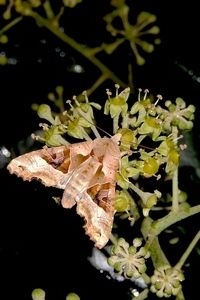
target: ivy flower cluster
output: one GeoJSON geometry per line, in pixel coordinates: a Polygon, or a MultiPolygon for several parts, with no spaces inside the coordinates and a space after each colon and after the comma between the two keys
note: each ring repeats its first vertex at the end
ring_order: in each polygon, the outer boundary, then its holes
{"type": "MultiPolygon", "coordinates": [[[[177,264],[176,267],[171,267],[160,246],[157,235],[165,227],[165,223],[173,224],[172,217],[177,215],[179,207],[179,199],[175,197],[176,202],[174,206],[176,211],[168,215],[161,218],[161,228],[158,220],[154,221],[149,215],[150,211],[157,205],[157,201],[162,195],[160,191],[156,189],[147,192],[140,178],[148,179],[152,177],[158,180],[163,176],[163,171],[174,180],[179,164],[180,151],[185,148],[177,142],[185,131],[192,128],[195,108],[192,104],[187,107],[183,99],[177,98],[173,104],[170,100],[164,102],[160,94],[155,99],[148,91],[139,89],[137,100],[132,103],[130,89],[126,88],[119,92],[120,86],[116,85],[115,95],[110,91],[106,89],[107,97],[103,111],[106,119],[109,115],[113,123],[113,130],[112,135],[120,134],[119,149],[121,153],[120,167],[116,175],[115,204],[115,214],[122,218],[128,218],[132,226],[142,215],[141,233],[142,237],[134,238],[131,245],[123,237],[110,237],[113,243],[108,252],[108,263],[115,271],[119,275],[132,280],[140,278],[148,285],[150,291],[160,297],[167,297],[179,295],[182,291],[181,282],[185,279],[181,270],[182,263],[186,256],[184,255],[181,263],[177,264]],[[146,261],[150,256],[155,270],[151,278],[147,274],[146,261]]],[[[41,124],[41,134],[33,137],[51,147],[69,144],[75,140],[89,140],[102,137],[95,118],[95,110],[102,110],[101,105],[88,99],[87,91],[64,102],[64,91],[63,87],[58,86],[54,92],[47,96],[54,106],[54,111],[49,104],[33,105],[39,116],[45,122],[41,124]]],[[[183,212],[180,209],[180,219],[183,212]]],[[[178,185],[176,191],[178,192],[178,185]]]]}
{"type": "MultiPolygon", "coordinates": [[[[109,115],[113,121],[113,134],[120,133],[121,135],[120,148],[122,155],[120,167],[116,177],[117,184],[116,197],[117,201],[116,208],[117,211],[129,213],[129,218],[133,215],[130,203],[135,203],[131,195],[124,192],[130,190],[136,193],[143,210],[143,214],[147,216],[152,207],[156,205],[157,201],[161,196],[160,192],[156,190],[149,192],[142,191],[134,182],[141,176],[146,178],[153,177],[160,179],[160,171],[161,167],[165,169],[167,176],[172,176],[179,164],[181,148],[177,142],[183,131],[192,128],[195,109],[193,105],[186,106],[184,101],[180,98],[176,99],[175,104],[168,100],[164,104],[164,108],[158,104],[163,101],[160,95],[154,100],[147,90],[143,91],[139,89],[138,98],[130,108],[128,102],[130,95],[130,88],[126,88],[119,93],[120,86],[116,85],[116,92],[114,96],[108,89],[106,92],[108,97],[104,106],[104,115],[109,115]],[[151,147],[145,146],[150,139],[151,141],[151,147]]],[[[97,138],[101,137],[100,133],[96,125],[94,109],[101,110],[101,105],[95,102],[90,102],[85,91],[79,97],[74,96],[72,100],[67,100],[68,110],[64,110],[63,87],[57,87],[55,93],[50,93],[49,98],[55,105],[59,112],[52,111],[51,107],[47,104],[37,105],[34,106],[40,118],[49,122],[47,123],[41,123],[42,129],[41,134],[34,137],[49,146],[69,145],[69,137],[77,139],[91,140],[92,136],[97,138]]]]}
{"type": "Polygon", "coordinates": [[[144,65],[145,61],[144,57],[140,53],[141,51],[149,53],[153,52],[156,44],[160,44],[160,39],[156,37],[152,39],[152,42],[146,41],[145,37],[149,36],[153,37],[158,35],[160,30],[158,26],[152,25],[156,20],[156,16],[149,12],[144,11],[140,12],[134,25],[130,23],[129,8],[125,3],[125,0],[115,0],[110,2],[115,8],[111,13],[107,14],[104,18],[107,24],[106,29],[113,37],[117,37],[113,44],[107,45],[104,44],[104,50],[111,53],[121,44],[125,41],[128,41],[132,50],[134,54],[138,65],[144,65]],[[115,22],[117,18],[119,22],[115,22]],[[117,25],[115,24],[121,24],[121,26],[117,25]]]}
{"type": "Polygon", "coordinates": [[[174,268],[173,268],[168,265],[164,265],[166,266],[162,266],[155,270],[153,275],[151,278],[151,286],[150,288],[151,292],[156,293],[156,295],[160,298],[164,297],[169,298],[167,297],[175,296],[180,292],[181,288],[181,283],[184,279],[184,276],[181,270],[174,268]]]}
{"type": "Polygon", "coordinates": [[[149,255],[148,251],[143,247],[141,247],[142,243],[141,239],[136,238],[133,240],[133,244],[130,246],[123,238],[119,238],[117,241],[116,245],[112,246],[112,248],[110,252],[110,257],[108,258],[108,262],[115,270],[119,275],[123,274],[125,278],[129,278],[129,279],[133,277],[136,278],[140,277],[146,270],[146,266],[145,262],[149,255]]]}

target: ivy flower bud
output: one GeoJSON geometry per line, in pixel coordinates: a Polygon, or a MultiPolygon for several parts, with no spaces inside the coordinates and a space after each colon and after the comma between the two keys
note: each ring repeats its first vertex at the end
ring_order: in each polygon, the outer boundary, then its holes
{"type": "Polygon", "coordinates": [[[77,294],[73,293],[69,293],[66,297],[66,300],[80,300],[80,298],[77,294]]]}
{"type": "Polygon", "coordinates": [[[33,300],[45,300],[45,291],[39,288],[33,290],[31,295],[33,300]]]}
{"type": "Polygon", "coordinates": [[[158,161],[154,158],[153,157],[149,157],[145,162],[144,160],[143,170],[145,178],[146,177],[150,177],[157,173],[158,169],[159,169],[159,165],[158,161]]]}
{"type": "Polygon", "coordinates": [[[56,123],[55,122],[54,118],[53,118],[50,106],[46,104],[42,104],[40,105],[39,106],[37,112],[37,113],[39,117],[48,121],[52,124],[56,123]]]}
{"type": "Polygon", "coordinates": [[[131,130],[127,128],[122,128],[118,130],[119,131],[117,132],[121,134],[120,145],[120,149],[121,151],[125,151],[130,150],[131,147],[137,146],[137,139],[135,134],[134,131],[131,130]]]}
{"type": "Polygon", "coordinates": [[[82,2],[82,0],[63,0],[63,2],[64,6],[72,8],[76,6],[78,3],[82,2]]]}
{"type": "Polygon", "coordinates": [[[4,34],[1,34],[0,37],[0,43],[5,44],[8,42],[8,36],[4,34]]]}
{"type": "Polygon", "coordinates": [[[5,53],[0,53],[0,65],[6,65],[8,62],[8,58],[5,53]]]}
{"type": "Polygon", "coordinates": [[[124,212],[129,210],[130,208],[130,201],[132,201],[132,199],[131,199],[129,194],[125,191],[118,191],[117,189],[115,199],[115,210],[118,212],[124,212]]]}

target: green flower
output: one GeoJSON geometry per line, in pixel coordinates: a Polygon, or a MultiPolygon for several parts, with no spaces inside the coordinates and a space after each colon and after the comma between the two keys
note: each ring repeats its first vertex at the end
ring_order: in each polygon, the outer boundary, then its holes
{"type": "Polygon", "coordinates": [[[89,135],[88,134],[89,131],[91,127],[91,125],[88,121],[81,117],[77,117],[77,118],[72,119],[68,122],[67,129],[66,131],[68,135],[79,139],[86,139],[86,140],[90,139],[89,135]],[[88,132],[87,131],[88,129],[88,132]]]}
{"type": "Polygon", "coordinates": [[[146,117],[143,122],[141,126],[139,127],[138,132],[139,134],[146,135],[151,135],[153,141],[156,141],[160,134],[161,134],[162,130],[162,121],[154,117],[146,117]]]}
{"type": "Polygon", "coordinates": [[[104,109],[104,114],[106,115],[110,114],[112,119],[113,119],[113,132],[116,133],[119,127],[119,120],[120,114],[123,118],[124,117],[127,115],[128,107],[127,101],[130,93],[130,88],[125,88],[119,95],[118,92],[119,87],[120,86],[116,85],[116,93],[115,97],[109,97],[111,96],[111,92],[107,90],[108,98],[105,104],[104,109]]]}
{"type": "Polygon", "coordinates": [[[136,101],[133,106],[132,106],[130,111],[130,115],[136,115],[137,113],[137,116],[136,116],[131,119],[130,120],[130,125],[134,128],[139,126],[144,120],[147,114],[147,110],[149,105],[151,105],[150,99],[149,98],[144,100],[138,101],[136,101]]]}
{"type": "Polygon", "coordinates": [[[170,132],[172,127],[172,126],[176,126],[179,130],[191,130],[193,126],[193,123],[195,108],[192,104],[187,107],[183,99],[181,98],[176,98],[175,103],[174,105],[170,100],[169,100],[165,102],[165,107],[166,105],[167,109],[162,108],[158,106],[157,109],[157,113],[159,114],[159,118],[162,120],[163,124],[163,129],[168,132],[170,132]]]}
{"type": "Polygon", "coordinates": [[[117,174],[116,176],[117,184],[123,189],[128,189],[129,187],[129,178],[137,179],[139,175],[139,170],[132,165],[132,162],[129,161],[129,157],[127,156],[123,156],[121,160],[121,166],[120,170],[117,174]]]}
{"type": "Polygon", "coordinates": [[[144,176],[146,177],[150,177],[156,174],[159,168],[159,164],[158,160],[154,159],[156,158],[150,157],[148,159],[144,161],[143,168],[144,176]]]}
{"type": "Polygon", "coordinates": [[[126,88],[126,89],[122,91],[119,95],[115,95],[117,96],[111,98],[109,97],[105,104],[104,113],[106,114],[110,113],[111,117],[112,118],[113,118],[121,114],[123,117],[127,112],[128,107],[127,103],[126,103],[129,96],[130,90],[130,88],[126,88]]]}
{"type": "Polygon", "coordinates": [[[49,126],[46,124],[39,124],[43,127],[43,131],[38,135],[34,135],[33,133],[32,137],[37,140],[45,143],[47,146],[52,147],[64,145],[69,145],[69,144],[62,136],[65,132],[66,134],[66,128],[61,123],[60,127],[59,125],[53,125],[49,126]]]}
{"type": "Polygon", "coordinates": [[[93,107],[99,110],[102,109],[100,105],[94,102],[89,102],[86,91],[82,93],[82,94],[78,99],[75,95],[73,98],[73,103],[70,99],[66,102],[70,105],[70,110],[67,112],[66,110],[63,114],[68,117],[68,134],[74,137],[84,139],[90,139],[88,133],[92,130],[94,134],[96,137],[100,137],[100,136],[95,126],[95,120],[93,111],[93,107]]]}
{"type": "Polygon", "coordinates": [[[120,143],[120,150],[123,151],[127,151],[131,149],[129,148],[136,148],[137,146],[137,139],[134,131],[131,130],[127,128],[122,128],[118,130],[119,131],[117,132],[121,134],[120,143]]]}
{"type": "Polygon", "coordinates": [[[115,201],[115,208],[116,212],[121,212],[128,211],[130,208],[132,199],[129,194],[128,194],[126,190],[124,192],[123,190],[121,191],[116,190],[115,201]]]}
{"type": "Polygon", "coordinates": [[[95,126],[93,111],[93,107],[100,110],[101,106],[98,104],[93,102],[89,102],[86,92],[84,92],[78,99],[74,95],[73,101],[69,100],[67,102],[71,108],[67,111],[65,111],[63,105],[63,86],[57,86],[56,88],[57,98],[54,93],[49,93],[48,97],[59,109],[62,113],[56,113],[52,111],[49,105],[45,104],[37,105],[32,105],[33,109],[37,111],[39,117],[44,119],[51,123],[51,126],[45,125],[43,128],[45,132],[41,135],[36,137],[37,139],[46,143],[47,145],[52,146],[65,145],[69,143],[61,136],[66,133],[74,138],[90,140],[89,134],[92,130],[96,137],[100,137],[100,136],[95,126]]]}
{"type": "Polygon", "coordinates": [[[152,100],[150,96],[148,96],[149,92],[148,88],[144,90],[143,98],[142,95],[142,89],[139,89],[138,97],[138,101],[136,101],[130,110],[130,115],[135,117],[130,118],[129,123],[131,127],[136,128],[141,124],[144,122],[147,117],[151,116],[155,117],[157,113],[156,112],[156,106],[159,101],[162,100],[162,96],[161,95],[157,95],[157,98],[155,103],[153,103],[153,98],[152,100]]]}
{"type": "Polygon", "coordinates": [[[165,139],[165,140],[161,142],[161,143],[157,149],[158,153],[162,155],[163,157],[163,163],[167,163],[166,164],[165,170],[167,174],[173,174],[174,170],[178,167],[180,160],[180,151],[176,143],[174,143],[172,139],[168,138],[165,139]]]}
{"type": "Polygon", "coordinates": [[[70,102],[72,101],[67,101],[70,105],[71,103],[71,111],[74,116],[79,115],[77,116],[81,116],[85,118],[85,121],[89,121],[87,122],[91,124],[90,125],[94,124],[94,117],[93,108],[100,110],[101,109],[101,105],[97,103],[93,102],[89,102],[89,101],[86,90],[77,98],[75,95],[73,98],[74,103],[70,102]]]}
{"type": "Polygon", "coordinates": [[[150,210],[157,202],[158,198],[162,197],[161,196],[161,194],[158,190],[154,190],[154,192],[153,193],[147,192],[145,192],[142,190],[137,186],[130,182],[129,187],[131,189],[140,197],[141,205],[143,209],[143,215],[147,217],[150,210]]]}

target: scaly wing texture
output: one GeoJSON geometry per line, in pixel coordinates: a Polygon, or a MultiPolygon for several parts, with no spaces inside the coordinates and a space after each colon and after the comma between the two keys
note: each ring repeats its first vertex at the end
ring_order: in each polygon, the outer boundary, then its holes
{"type": "Polygon", "coordinates": [[[10,162],[7,168],[11,174],[15,174],[23,179],[30,181],[35,179],[40,181],[46,186],[64,189],[64,191],[61,203],[63,207],[70,208],[77,203],[77,213],[84,218],[86,222],[84,226],[86,232],[95,243],[95,247],[102,248],[107,243],[111,233],[114,215],[114,200],[115,196],[116,174],[119,168],[120,156],[120,152],[118,144],[119,138],[117,135],[111,138],[98,138],[94,140],[73,144],[69,146],[63,146],[50,148],[44,147],[43,149],[34,151],[17,157],[10,162]]]}

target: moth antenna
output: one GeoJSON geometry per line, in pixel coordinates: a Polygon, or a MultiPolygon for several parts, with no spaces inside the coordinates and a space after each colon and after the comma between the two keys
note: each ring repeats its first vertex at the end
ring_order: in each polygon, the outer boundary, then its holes
{"type": "Polygon", "coordinates": [[[107,136],[112,137],[112,135],[107,132],[107,131],[96,125],[95,125],[97,129],[98,129],[102,132],[106,134],[107,136]]]}
{"type": "Polygon", "coordinates": [[[99,125],[94,124],[88,120],[85,116],[85,115],[80,112],[79,112],[82,117],[89,123],[93,126],[95,127],[99,130],[104,133],[111,138],[113,136],[110,134],[105,130],[98,126],[99,125]]]}
{"type": "Polygon", "coordinates": [[[153,150],[155,150],[155,148],[146,146],[144,145],[139,145],[142,149],[153,150]]]}

